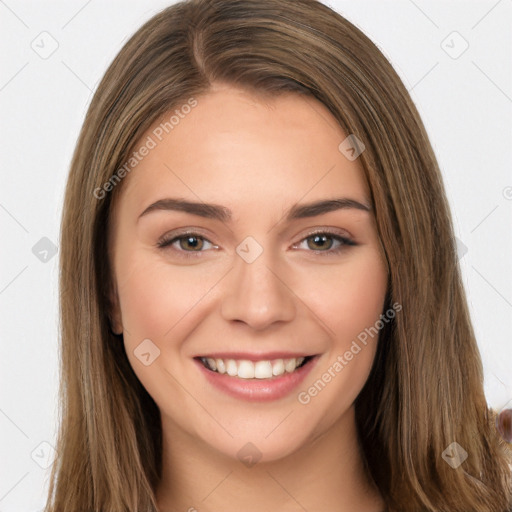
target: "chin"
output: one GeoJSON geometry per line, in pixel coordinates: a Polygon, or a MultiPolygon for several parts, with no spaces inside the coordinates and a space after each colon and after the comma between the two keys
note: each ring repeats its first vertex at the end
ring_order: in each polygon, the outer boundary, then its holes
{"type": "Polygon", "coordinates": [[[309,436],[306,425],[299,425],[295,422],[290,422],[285,426],[288,420],[283,421],[287,413],[281,415],[278,421],[264,421],[264,428],[261,420],[254,419],[250,427],[246,428],[246,422],[236,427],[232,424],[227,428],[233,437],[224,432],[221,436],[212,437],[210,431],[208,436],[201,436],[203,442],[207,444],[211,449],[230,459],[235,459],[250,468],[255,464],[274,462],[284,459],[311,443],[314,437],[313,431],[309,436]]]}

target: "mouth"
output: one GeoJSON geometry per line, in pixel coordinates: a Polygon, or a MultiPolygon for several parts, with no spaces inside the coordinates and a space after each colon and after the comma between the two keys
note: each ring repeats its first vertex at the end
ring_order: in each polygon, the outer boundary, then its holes
{"type": "Polygon", "coordinates": [[[202,375],[213,388],[236,399],[251,402],[264,402],[277,400],[292,396],[292,392],[302,383],[313,369],[320,358],[320,354],[312,355],[286,352],[274,352],[263,354],[235,353],[220,353],[197,356],[193,358],[195,364],[202,375]]]}
{"type": "Polygon", "coordinates": [[[274,353],[265,354],[229,353],[220,353],[194,357],[193,359],[200,372],[209,384],[215,389],[236,399],[252,402],[262,402],[283,399],[292,395],[293,391],[300,385],[315,366],[320,358],[320,354],[310,355],[294,353],[274,353]]]}
{"type": "Polygon", "coordinates": [[[310,363],[316,355],[294,357],[254,360],[240,358],[240,359],[200,356],[194,358],[199,362],[208,370],[212,372],[231,377],[236,377],[247,380],[273,380],[287,374],[292,374],[310,363]]]}

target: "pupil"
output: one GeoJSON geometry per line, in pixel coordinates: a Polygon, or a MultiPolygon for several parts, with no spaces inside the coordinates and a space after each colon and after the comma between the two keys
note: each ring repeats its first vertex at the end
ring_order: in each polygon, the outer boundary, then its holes
{"type": "Polygon", "coordinates": [[[193,237],[187,237],[187,243],[194,248],[197,248],[198,244],[198,240],[197,237],[191,236],[193,237]],[[195,244],[194,242],[195,240],[195,244]]]}
{"type": "Polygon", "coordinates": [[[326,235],[314,235],[313,238],[314,244],[321,244],[322,240],[324,243],[327,237],[326,235]]]}

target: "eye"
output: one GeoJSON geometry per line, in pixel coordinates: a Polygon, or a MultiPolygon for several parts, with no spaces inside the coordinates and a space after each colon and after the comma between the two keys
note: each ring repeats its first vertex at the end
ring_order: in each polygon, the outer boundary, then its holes
{"type": "Polygon", "coordinates": [[[305,242],[307,247],[312,250],[317,254],[321,256],[336,255],[345,249],[345,246],[351,246],[358,245],[349,238],[329,231],[318,231],[307,236],[306,238],[302,239],[300,243],[293,247],[299,246],[305,242]],[[333,250],[332,247],[337,243],[338,244],[333,250]]]}
{"type": "MultiPolygon", "coordinates": [[[[337,255],[348,246],[358,245],[349,238],[329,231],[324,231],[313,232],[292,247],[296,248],[305,243],[309,250],[320,256],[337,255]]],[[[213,248],[218,249],[218,247],[201,235],[195,232],[189,232],[174,236],[165,236],[157,242],[157,247],[162,249],[174,246],[174,250],[179,253],[184,257],[199,257],[206,247],[208,250],[208,244],[213,248]]]]}
{"type": "Polygon", "coordinates": [[[219,248],[205,238],[197,233],[191,232],[190,233],[186,233],[173,237],[163,237],[157,244],[158,247],[162,249],[177,244],[179,248],[176,248],[176,251],[182,253],[186,257],[195,257],[199,256],[206,244],[210,244],[214,248],[219,248]],[[197,255],[192,253],[198,253],[197,255]]]}

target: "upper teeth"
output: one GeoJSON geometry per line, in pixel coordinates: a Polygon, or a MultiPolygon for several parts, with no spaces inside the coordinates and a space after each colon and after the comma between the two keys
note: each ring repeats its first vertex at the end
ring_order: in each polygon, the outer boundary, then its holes
{"type": "Polygon", "coordinates": [[[202,362],[212,370],[222,374],[226,373],[231,376],[238,376],[239,378],[250,379],[254,378],[259,379],[265,379],[281,375],[287,372],[291,373],[305,361],[303,356],[298,358],[267,360],[263,360],[255,362],[248,360],[201,358],[202,362]]]}

